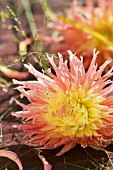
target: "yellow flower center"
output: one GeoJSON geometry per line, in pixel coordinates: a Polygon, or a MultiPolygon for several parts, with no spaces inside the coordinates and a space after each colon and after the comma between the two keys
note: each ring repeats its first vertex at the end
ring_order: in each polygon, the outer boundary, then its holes
{"type": "Polygon", "coordinates": [[[95,90],[91,89],[85,93],[85,91],[83,87],[81,87],[77,89],[79,90],[67,90],[65,94],[61,89],[57,89],[57,93],[53,94],[52,92],[48,93],[48,100],[47,98],[48,106],[48,113],[45,114],[44,117],[48,123],[52,126],[55,132],[61,132],[63,135],[73,137],[80,137],[89,136],[91,137],[92,135],[96,136],[98,132],[96,132],[99,128],[103,126],[103,122],[100,118],[106,117],[107,114],[106,109],[108,108],[102,105],[101,104],[104,99],[103,97],[96,93],[91,93],[95,90]]]}
{"type": "MultiPolygon", "coordinates": [[[[102,18],[97,18],[99,17],[95,18],[94,23],[92,29],[93,29],[98,32],[102,35],[104,35],[105,38],[110,42],[111,42],[112,45],[113,35],[113,31],[112,27],[113,23],[113,19],[106,18],[108,19],[102,18]]],[[[101,46],[103,49],[104,42],[103,42],[96,38],[95,40],[94,38],[95,42],[95,44],[98,46],[99,50],[101,46]]],[[[106,43],[105,45],[107,45],[106,43]]]]}

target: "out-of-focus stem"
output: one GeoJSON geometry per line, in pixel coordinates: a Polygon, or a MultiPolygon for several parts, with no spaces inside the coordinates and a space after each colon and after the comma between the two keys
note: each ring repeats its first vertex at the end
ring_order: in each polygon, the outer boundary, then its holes
{"type": "Polygon", "coordinates": [[[30,5],[29,0],[21,0],[23,6],[26,14],[26,18],[27,17],[30,29],[33,36],[34,38],[35,36],[36,31],[34,26],[32,22],[32,19],[34,22],[34,19],[31,9],[30,5]]]}
{"type": "Polygon", "coordinates": [[[39,0],[39,2],[41,5],[46,16],[49,17],[51,17],[49,18],[53,20],[55,18],[55,14],[49,6],[47,2],[47,0],[39,0]]]}

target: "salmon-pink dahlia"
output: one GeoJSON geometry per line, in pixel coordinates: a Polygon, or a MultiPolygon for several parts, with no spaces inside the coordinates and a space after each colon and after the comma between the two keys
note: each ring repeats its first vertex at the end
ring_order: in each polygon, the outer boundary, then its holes
{"type": "Polygon", "coordinates": [[[98,147],[105,147],[112,142],[113,134],[113,98],[112,94],[113,90],[113,82],[109,79],[113,75],[112,68],[105,74],[103,76],[102,74],[105,68],[111,61],[106,61],[97,71],[97,66],[95,63],[97,56],[94,49],[93,59],[86,73],[83,64],[83,58],[79,59],[70,51],[68,51],[69,55],[69,70],[67,65],[67,61],[63,62],[63,58],[59,53],[59,66],[56,66],[52,57],[47,56],[48,59],[55,71],[56,75],[53,74],[49,68],[47,72],[48,76],[45,74],[38,71],[30,64],[25,66],[29,71],[31,73],[36,77],[37,81],[18,81],[14,80],[14,83],[20,86],[16,88],[20,91],[21,95],[27,97],[30,103],[26,105],[21,103],[17,101],[18,104],[23,107],[23,111],[13,113],[14,116],[19,117],[25,120],[25,124],[20,127],[29,134],[25,135],[28,137],[27,144],[33,146],[37,146],[41,149],[52,149],[64,145],[63,149],[58,154],[58,156],[61,155],[67,151],[72,148],[78,143],[85,147],[88,145],[98,147]]]}
{"type": "Polygon", "coordinates": [[[106,59],[108,60],[113,59],[113,0],[106,1],[104,0],[97,0],[98,4],[98,7],[94,7],[93,0],[86,0],[86,5],[85,7],[77,5],[77,0],[73,0],[73,2],[70,9],[65,12],[65,15],[63,14],[56,15],[50,23],[49,21],[48,27],[53,29],[54,30],[58,31],[57,36],[55,37],[49,37],[45,36],[45,40],[52,44],[51,47],[51,53],[55,53],[59,52],[64,55],[66,59],[68,56],[66,51],[70,49],[73,53],[77,52],[77,54],[78,58],[81,54],[84,58],[84,63],[85,68],[88,68],[93,55],[92,51],[95,48],[100,51],[99,56],[97,60],[98,65],[101,65],[106,59]]]}

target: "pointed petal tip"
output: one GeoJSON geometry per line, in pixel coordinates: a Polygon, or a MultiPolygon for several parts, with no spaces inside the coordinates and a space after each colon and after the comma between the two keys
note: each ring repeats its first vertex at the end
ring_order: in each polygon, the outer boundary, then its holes
{"type": "Polygon", "coordinates": [[[12,79],[13,84],[17,84],[18,81],[16,79],[12,79]]]}
{"type": "Polygon", "coordinates": [[[59,58],[60,57],[63,57],[61,53],[58,53],[59,58]]]}
{"type": "Polygon", "coordinates": [[[73,55],[72,51],[70,50],[67,51],[69,55],[73,55]]]}
{"type": "Polygon", "coordinates": [[[13,84],[18,84],[23,85],[23,82],[25,81],[19,81],[15,79],[12,79],[13,84]]]}
{"type": "Polygon", "coordinates": [[[23,65],[27,68],[29,68],[30,64],[25,64],[23,65]]]}
{"type": "Polygon", "coordinates": [[[64,153],[60,152],[55,156],[59,156],[58,157],[62,155],[64,153]]]}
{"type": "Polygon", "coordinates": [[[95,50],[97,49],[95,47],[93,51],[93,56],[97,56],[99,53],[100,52],[95,50]]]}

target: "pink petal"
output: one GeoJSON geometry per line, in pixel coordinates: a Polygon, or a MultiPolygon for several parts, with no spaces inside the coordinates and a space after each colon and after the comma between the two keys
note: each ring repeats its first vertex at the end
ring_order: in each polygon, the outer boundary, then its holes
{"type": "Polygon", "coordinates": [[[19,170],[23,170],[23,168],[21,162],[16,153],[3,149],[4,150],[0,150],[0,157],[6,157],[12,160],[13,161],[18,165],[19,169],[19,170]]]}
{"type": "Polygon", "coordinates": [[[38,155],[42,162],[44,166],[44,170],[52,170],[52,167],[46,160],[43,156],[39,154],[40,155],[38,155]]]}

